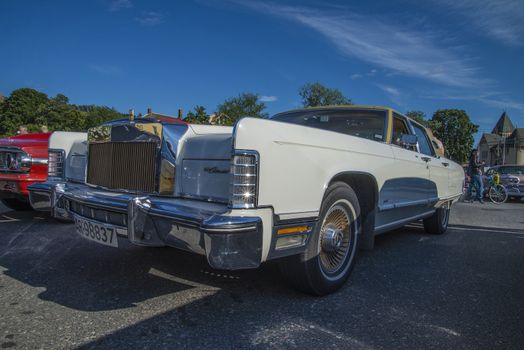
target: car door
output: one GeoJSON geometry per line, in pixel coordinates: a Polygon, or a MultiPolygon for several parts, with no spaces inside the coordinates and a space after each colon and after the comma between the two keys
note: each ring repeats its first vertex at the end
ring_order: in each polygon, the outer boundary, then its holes
{"type": "Polygon", "coordinates": [[[429,181],[430,179],[428,197],[430,204],[434,204],[438,199],[447,197],[450,191],[448,183],[449,183],[449,173],[450,175],[449,167],[451,163],[448,159],[438,157],[436,154],[425,128],[421,125],[412,121],[411,120],[411,125],[415,134],[418,139],[418,146],[420,154],[420,158],[425,162],[429,171],[429,181]]]}
{"type": "Polygon", "coordinates": [[[413,135],[406,118],[395,113],[392,120],[392,139],[391,146],[395,159],[395,164],[392,168],[388,170],[388,179],[384,184],[379,193],[379,213],[376,225],[378,229],[406,219],[411,218],[426,212],[430,192],[429,169],[426,162],[422,158],[415,145],[410,145],[402,144],[402,135],[406,134],[413,135]]]}

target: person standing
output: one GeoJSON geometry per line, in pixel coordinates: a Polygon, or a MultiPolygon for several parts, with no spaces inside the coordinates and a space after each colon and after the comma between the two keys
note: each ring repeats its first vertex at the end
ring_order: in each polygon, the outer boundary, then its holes
{"type": "Polygon", "coordinates": [[[479,162],[478,154],[478,150],[476,149],[471,151],[469,162],[468,170],[468,174],[471,178],[468,189],[468,197],[473,203],[474,199],[472,196],[472,192],[474,186],[476,189],[476,196],[480,203],[484,204],[483,197],[484,189],[482,175],[482,168],[484,163],[479,162]]]}

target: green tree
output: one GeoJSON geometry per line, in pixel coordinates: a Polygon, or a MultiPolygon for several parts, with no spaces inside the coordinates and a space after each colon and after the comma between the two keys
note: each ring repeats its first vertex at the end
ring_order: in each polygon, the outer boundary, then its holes
{"type": "Polygon", "coordinates": [[[113,108],[105,106],[89,105],[75,105],[74,108],[79,111],[86,113],[84,129],[85,128],[86,130],[92,127],[97,126],[103,123],[108,121],[117,119],[126,118],[127,115],[119,112],[113,108]]]}
{"type": "Polygon", "coordinates": [[[466,162],[474,144],[474,135],[478,130],[479,126],[472,123],[468,115],[464,110],[454,109],[442,109],[436,111],[433,116],[428,125],[432,130],[434,134],[444,145],[446,156],[460,163],[466,162]]]}
{"type": "Polygon", "coordinates": [[[58,94],[51,99],[47,95],[30,88],[21,88],[13,91],[4,101],[0,103],[0,134],[5,136],[14,135],[21,125],[25,125],[30,132],[39,132],[42,126],[47,126],[49,131],[61,130],[66,131],[84,131],[93,126],[98,125],[106,121],[125,117],[125,115],[118,112],[115,109],[103,106],[87,105],[89,106],[78,106],[69,104],[69,99],[64,94],[58,94]]]}
{"type": "Polygon", "coordinates": [[[424,112],[420,111],[407,111],[405,115],[410,118],[416,121],[425,126],[426,126],[428,122],[426,119],[426,115],[424,112]]]}
{"type": "Polygon", "coordinates": [[[49,102],[47,95],[30,88],[22,88],[13,91],[3,102],[0,106],[0,135],[14,135],[21,125],[26,125],[29,129],[35,124],[36,120],[45,108],[49,102]]]}
{"type": "Polygon", "coordinates": [[[209,116],[206,111],[204,106],[198,105],[194,107],[194,111],[191,111],[187,113],[187,115],[184,120],[190,123],[197,124],[209,124],[209,116]]]}
{"type": "Polygon", "coordinates": [[[241,93],[239,96],[227,99],[217,107],[217,114],[220,118],[220,124],[225,125],[234,125],[239,118],[246,116],[265,118],[269,116],[264,111],[266,107],[265,103],[259,101],[259,97],[257,94],[249,93],[241,93]]]}
{"type": "Polygon", "coordinates": [[[317,82],[313,83],[308,83],[302,86],[299,90],[299,94],[302,99],[303,106],[306,107],[329,106],[330,105],[351,105],[352,103],[351,99],[347,98],[343,94],[340,90],[336,89],[329,88],[317,82]]]}

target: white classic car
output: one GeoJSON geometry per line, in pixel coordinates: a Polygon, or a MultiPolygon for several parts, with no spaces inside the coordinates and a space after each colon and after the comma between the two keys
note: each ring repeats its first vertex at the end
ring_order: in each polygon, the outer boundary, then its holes
{"type": "Polygon", "coordinates": [[[58,219],[67,221],[72,219],[63,208],[63,203],[59,200],[60,192],[63,184],[67,181],[74,183],[85,183],[86,160],[87,150],[87,133],[77,132],[70,132],[56,131],[51,134],[48,143],[48,181],[44,183],[37,183],[29,186],[29,200],[34,210],[41,211],[51,212],[52,216],[58,219]]]}
{"type": "Polygon", "coordinates": [[[410,222],[422,219],[427,232],[441,234],[446,232],[451,205],[462,195],[463,170],[458,164],[437,155],[423,126],[387,107],[348,106],[301,109],[278,114],[269,119],[244,117],[233,127],[182,124],[179,120],[156,119],[117,120],[89,130],[86,184],[63,182],[54,193],[70,217],[76,221],[76,231],[83,237],[101,244],[117,247],[122,239],[141,246],[170,246],[205,255],[211,267],[222,269],[239,269],[254,268],[271,259],[280,259],[283,271],[295,287],[307,293],[322,295],[332,292],[343,284],[351,272],[359,246],[368,249],[373,247],[375,235],[400,227],[410,222]]]}

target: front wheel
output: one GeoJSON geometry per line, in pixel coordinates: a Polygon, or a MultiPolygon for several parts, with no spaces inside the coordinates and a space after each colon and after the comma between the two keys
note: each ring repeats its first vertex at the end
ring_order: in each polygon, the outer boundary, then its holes
{"type": "Polygon", "coordinates": [[[496,204],[501,204],[507,201],[508,195],[507,191],[505,187],[499,184],[497,184],[489,188],[489,190],[488,195],[491,201],[496,204]]]}
{"type": "Polygon", "coordinates": [[[290,257],[281,261],[280,265],[284,274],[293,286],[299,290],[306,293],[320,296],[332,293],[342,286],[349,276],[353,268],[357,252],[360,226],[360,208],[358,199],[353,189],[344,183],[336,183],[328,188],[321,207],[319,223],[312,235],[305,252],[299,255],[290,257]]]}

